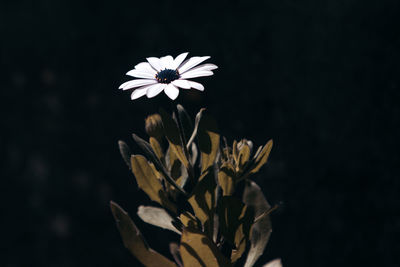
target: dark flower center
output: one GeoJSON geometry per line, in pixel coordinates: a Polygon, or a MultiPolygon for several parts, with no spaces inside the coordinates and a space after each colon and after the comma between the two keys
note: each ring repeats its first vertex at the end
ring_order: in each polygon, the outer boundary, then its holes
{"type": "Polygon", "coordinates": [[[177,79],[179,79],[180,76],[177,70],[167,69],[165,69],[157,73],[155,77],[156,79],[159,83],[169,83],[177,79]]]}

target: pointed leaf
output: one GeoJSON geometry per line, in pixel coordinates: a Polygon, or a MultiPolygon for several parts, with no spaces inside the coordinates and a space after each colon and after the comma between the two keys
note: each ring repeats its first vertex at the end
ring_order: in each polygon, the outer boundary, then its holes
{"type": "Polygon", "coordinates": [[[231,163],[227,162],[226,162],[222,164],[218,173],[218,181],[219,185],[222,189],[223,193],[223,196],[228,196],[233,194],[235,189],[235,177],[234,168],[231,163]]]}
{"type": "Polygon", "coordinates": [[[138,145],[139,145],[149,158],[154,164],[157,169],[163,174],[165,179],[180,192],[186,196],[186,192],[175,183],[175,182],[170,176],[164,166],[158,158],[152,148],[151,145],[144,140],[139,137],[135,134],[131,135],[138,145]]]}
{"type": "Polygon", "coordinates": [[[164,155],[161,147],[159,142],[158,142],[156,138],[152,137],[150,137],[149,140],[149,142],[154,152],[154,153],[161,162],[165,161],[164,160],[164,155]]]}
{"type": "Polygon", "coordinates": [[[140,232],[127,213],[117,204],[111,201],[110,203],[112,212],[118,228],[123,240],[125,246],[141,263],[147,267],[157,267],[161,266],[172,267],[176,267],[176,264],[175,264],[167,258],[155,251],[148,247],[145,241],[140,232]]]}
{"type": "Polygon", "coordinates": [[[250,171],[251,174],[253,174],[259,171],[259,170],[263,165],[267,163],[269,155],[271,151],[273,144],[273,140],[269,140],[265,146],[263,148],[255,160],[255,164],[253,168],[250,171]]]}
{"type": "Polygon", "coordinates": [[[183,148],[182,143],[180,136],[179,129],[175,122],[172,118],[165,110],[161,109],[160,110],[160,114],[163,122],[164,130],[167,139],[170,145],[170,148],[174,151],[176,155],[185,167],[188,168],[189,164],[188,160],[185,155],[183,148]]]}
{"type": "Polygon", "coordinates": [[[198,128],[202,115],[205,110],[203,107],[197,114],[195,118],[195,125],[191,136],[188,142],[187,147],[188,149],[190,146],[193,142],[196,136],[197,136],[198,128]]]}
{"type": "Polygon", "coordinates": [[[250,156],[250,147],[246,144],[242,146],[239,152],[238,159],[238,166],[241,171],[242,171],[249,160],[250,156]]]}
{"type": "Polygon", "coordinates": [[[169,201],[167,195],[163,190],[162,186],[160,182],[157,178],[151,167],[147,161],[143,156],[139,155],[133,155],[131,158],[132,171],[135,175],[138,186],[153,200],[164,206],[170,210],[176,213],[176,208],[174,204],[169,201]]]}
{"type": "Polygon", "coordinates": [[[193,267],[211,267],[215,266],[222,267],[227,267],[232,266],[229,260],[223,256],[215,244],[203,233],[194,230],[184,229],[182,234],[180,247],[180,251],[182,259],[184,266],[193,267]]]}
{"type": "Polygon", "coordinates": [[[178,114],[182,124],[183,130],[185,136],[185,140],[189,140],[190,136],[191,138],[191,134],[193,131],[193,127],[190,116],[188,114],[182,105],[178,104],[177,105],[178,114]]]}
{"type": "MultiPolygon", "coordinates": [[[[250,232],[250,240],[251,246],[246,260],[245,267],[250,267],[254,265],[257,260],[263,253],[272,231],[272,228],[269,216],[264,216],[252,225],[250,232]]],[[[247,181],[244,191],[243,196],[243,202],[248,206],[253,208],[255,213],[255,218],[266,212],[271,208],[264,196],[260,188],[257,184],[252,181],[247,181]]]]}
{"type": "Polygon", "coordinates": [[[148,223],[161,228],[173,231],[179,234],[181,234],[182,233],[178,230],[176,228],[173,224],[174,219],[163,209],[162,208],[147,206],[139,206],[137,214],[144,222],[148,223]]]}
{"type": "Polygon", "coordinates": [[[198,141],[199,147],[201,154],[201,160],[202,164],[201,171],[203,173],[215,163],[218,151],[219,150],[220,136],[218,133],[217,126],[215,120],[208,115],[203,113],[201,120],[199,124],[198,133],[198,141]]]}
{"type": "Polygon", "coordinates": [[[121,155],[126,164],[128,165],[129,169],[131,169],[131,165],[130,160],[131,154],[130,150],[128,146],[125,142],[120,140],[119,142],[118,140],[119,150],[121,155]]]}

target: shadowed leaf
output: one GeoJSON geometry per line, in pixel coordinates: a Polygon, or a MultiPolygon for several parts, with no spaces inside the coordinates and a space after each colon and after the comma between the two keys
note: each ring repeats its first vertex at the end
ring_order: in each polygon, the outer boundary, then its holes
{"type": "Polygon", "coordinates": [[[128,146],[125,142],[120,140],[119,142],[118,140],[119,150],[121,155],[126,164],[128,165],[129,169],[131,169],[131,165],[130,160],[131,154],[130,150],[128,146]]]}
{"type": "Polygon", "coordinates": [[[176,123],[168,113],[164,110],[160,108],[160,113],[162,120],[166,137],[170,145],[170,149],[172,149],[175,153],[178,158],[187,169],[189,165],[189,164],[188,160],[185,155],[182,144],[180,136],[179,129],[176,123]]]}
{"type": "Polygon", "coordinates": [[[199,149],[201,153],[201,172],[203,173],[212,166],[216,160],[217,154],[219,149],[220,137],[218,133],[217,126],[215,120],[205,113],[204,113],[200,121],[198,128],[198,139],[199,149]]]}
{"type": "Polygon", "coordinates": [[[170,210],[176,213],[176,208],[174,204],[169,201],[164,191],[160,182],[157,178],[154,172],[151,167],[147,161],[143,156],[139,155],[132,155],[131,158],[132,171],[136,178],[137,183],[140,188],[153,200],[164,206],[170,210]]]}
{"type": "MultiPolygon", "coordinates": [[[[250,242],[251,246],[246,260],[245,267],[250,267],[254,265],[257,260],[263,253],[272,231],[272,228],[269,216],[263,217],[253,224],[250,231],[250,242]]],[[[270,209],[270,206],[266,200],[260,188],[257,184],[252,181],[247,180],[243,196],[243,202],[248,206],[253,208],[255,213],[255,218],[266,212],[270,209]]]]}
{"type": "Polygon", "coordinates": [[[190,136],[191,138],[191,134],[193,131],[193,125],[190,117],[182,105],[178,104],[177,103],[177,108],[179,117],[181,121],[185,138],[185,140],[189,140],[190,136]]]}
{"type": "Polygon", "coordinates": [[[176,267],[176,264],[175,264],[167,258],[155,251],[148,247],[145,241],[140,232],[127,213],[117,204],[111,201],[110,205],[113,215],[122,238],[125,246],[141,263],[147,267],[158,267],[162,266],[171,267],[176,267]]]}
{"type": "Polygon", "coordinates": [[[203,233],[194,230],[184,229],[182,234],[180,247],[180,251],[182,259],[184,266],[193,267],[227,267],[232,266],[229,260],[223,256],[215,244],[203,233]]]}
{"type": "Polygon", "coordinates": [[[249,161],[251,150],[250,152],[250,147],[247,145],[243,145],[239,152],[238,159],[238,166],[240,170],[244,170],[243,169],[248,161],[249,161]]]}
{"type": "Polygon", "coordinates": [[[179,247],[180,246],[176,243],[172,242],[169,246],[170,252],[172,255],[175,261],[178,265],[180,267],[184,267],[182,261],[180,254],[179,247]]]}
{"type": "Polygon", "coordinates": [[[156,207],[144,206],[139,206],[137,214],[144,222],[148,223],[161,228],[173,231],[179,234],[181,234],[182,233],[178,230],[176,228],[172,223],[174,220],[164,209],[156,207]]]}

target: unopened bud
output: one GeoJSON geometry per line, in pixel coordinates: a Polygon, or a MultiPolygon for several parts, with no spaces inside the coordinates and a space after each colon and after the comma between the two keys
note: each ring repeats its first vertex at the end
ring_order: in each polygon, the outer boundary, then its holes
{"type": "Polygon", "coordinates": [[[158,114],[151,114],[153,115],[149,115],[145,120],[145,129],[148,135],[157,139],[159,139],[163,134],[163,126],[161,118],[162,117],[158,114]]]}

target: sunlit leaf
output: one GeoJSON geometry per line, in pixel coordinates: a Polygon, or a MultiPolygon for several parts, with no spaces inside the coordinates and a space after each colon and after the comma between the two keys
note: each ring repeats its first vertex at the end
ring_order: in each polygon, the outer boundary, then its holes
{"type": "Polygon", "coordinates": [[[187,228],[197,229],[198,227],[197,221],[195,216],[189,212],[186,211],[186,212],[180,214],[180,219],[182,224],[187,228]]]}
{"type": "Polygon", "coordinates": [[[156,138],[152,137],[150,137],[149,140],[149,142],[154,152],[158,159],[162,162],[164,161],[164,155],[161,147],[159,142],[158,142],[156,138]]]}
{"type": "Polygon", "coordinates": [[[188,141],[193,131],[193,125],[190,117],[182,105],[178,104],[177,103],[177,108],[179,117],[183,128],[183,132],[186,140],[188,141]]]}
{"type": "Polygon", "coordinates": [[[222,189],[223,193],[223,196],[228,196],[233,194],[235,189],[235,175],[234,168],[231,163],[227,162],[226,162],[222,164],[218,173],[218,181],[219,185],[222,189]]]}
{"type": "Polygon", "coordinates": [[[217,247],[204,233],[197,231],[188,229],[184,229],[182,233],[181,241],[180,246],[180,251],[182,259],[184,266],[193,267],[227,267],[232,266],[230,262],[227,258],[223,256],[217,247]]]}
{"type": "Polygon", "coordinates": [[[111,202],[110,204],[113,215],[122,238],[125,246],[144,266],[149,267],[158,267],[162,266],[169,267],[176,267],[176,264],[175,264],[167,258],[155,251],[148,247],[145,241],[140,232],[129,216],[117,203],[111,202]]]}
{"type": "Polygon", "coordinates": [[[188,201],[191,205],[195,213],[196,217],[200,220],[204,227],[204,232],[212,237],[213,227],[213,216],[215,208],[215,193],[216,185],[213,172],[208,171],[201,177],[188,201]]]}
{"type": "Polygon", "coordinates": [[[238,166],[240,170],[244,170],[243,169],[249,160],[251,151],[250,148],[247,144],[244,144],[241,148],[239,152],[238,159],[238,166]]]}
{"type": "Polygon", "coordinates": [[[153,150],[150,144],[136,135],[136,134],[131,135],[136,142],[142,149],[149,158],[150,160],[161,173],[163,174],[164,178],[180,192],[186,196],[186,192],[176,184],[176,183],[170,176],[168,172],[153,150]]]}
{"type": "Polygon", "coordinates": [[[119,150],[121,155],[126,164],[128,165],[129,169],[131,169],[131,165],[130,160],[131,154],[130,150],[128,146],[125,142],[120,140],[119,142],[118,140],[119,150]]]}
{"type": "Polygon", "coordinates": [[[195,118],[195,125],[191,136],[188,142],[187,147],[188,149],[190,146],[193,142],[196,136],[197,136],[198,128],[202,115],[205,110],[203,107],[197,114],[195,118]]]}
{"type": "Polygon", "coordinates": [[[198,140],[199,148],[201,155],[201,165],[202,163],[201,172],[204,173],[208,169],[215,163],[218,151],[219,150],[220,136],[218,133],[217,126],[215,120],[205,113],[204,113],[200,121],[198,129],[198,140]]]}
{"type": "Polygon", "coordinates": [[[160,110],[160,114],[163,122],[164,130],[167,139],[170,145],[170,147],[175,153],[178,158],[187,169],[189,166],[189,162],[185,155],[183,148],[182,140],[181,139],[179,129],[175,122],[172,118],[165,110],[161,109],[160,110]]]}
{"type": "Polygon", "coordinates": [[[276,259],[272,261],[271,261],[268,263],[262,266],[265,267],[282,267],[281,259],[276,259]]]}
{"type": "Polygon", "coordinates": [[[176,228],[173,224],[174,219],[163,209],[162,208],[147,206],[139,206],[137,213],[138,216],[145,222],[161,228],[173,231],[179,234],[181,234],[182,233],[178,230],[176,228]]]}
{"type": "Polygon", "coordinates": [[[170,210],[176,213],[176,208],[174,204],[169,201],[166,194],[163,190],[162,186],[148,162],[143,156],[139,155],[132,155],[131,158],[132,171],[136,178],[137,183],[139,187],[153,200],[164,206],[170,210]]]}
{"type": "Polygon", "coordinates": [[[259,170],[263,165],[267,163],[269,155],[271,151],[273,144],[273,140],[269,140],[265,146],[263,148],[255,160],[255,164],[253,168],[250,171],[251,174],[253,174],[259,171],[259,170]]]}
{"type": "MultiPolygon", "coordinates": [[[[268,215],[263,217],[253,224],[250,231],[250,249],[246,260],[245,267],[250,267],[254,265],[257,260],[263,253],[267,243],[270,237],[272,230],[271,222],[268,215]]],[[[246,181],[246,184],[243,195],[243,202],[247,205],[253,208],[255,213],[255,218],[266,212],[271,208],[264,196],[260,188],[257,184],[252,181],[246,181]]]]}

